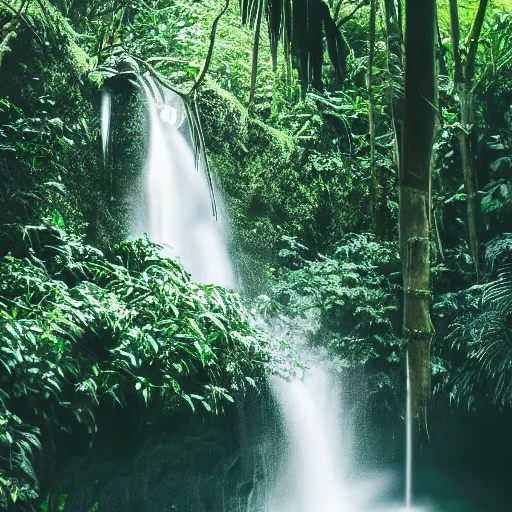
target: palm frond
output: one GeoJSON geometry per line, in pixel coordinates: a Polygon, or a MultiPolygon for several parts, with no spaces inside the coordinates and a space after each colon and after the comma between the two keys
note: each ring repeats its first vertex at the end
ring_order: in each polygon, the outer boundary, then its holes
{"type": "Polygon", "coordinates": [[[475,393],[482,391],[492,398],[493,402],[500,406],[512,406],[512,329],[510,323],[512,316],[512,265],[505,265],[498,271],[496,279],[492,280],[483,287],[483,292],[479,310],[468,318],[459,319],[451,336],[452,346],[466,351],[466,360],[459,373],[454,380],[454,394],[458,401],[465,400],[471,403],[475,393]]]}
{"type": "Polygon", "coordinates": [[[498,278],[489,283],[485,288],[483,298],[484,303],[489,305],[505,315],[512,313],[512,265],[507,265],[498,272],[498,278]]]}
{"type": "Polygon", "coordinates": [[[294,67],[298,70],[304,94],[310,84],[319,91],[323,90],[322,71],[324,60],[324,40],[326,41],[330,61],[334,68],[337,81],[341,83],[346,71],[346,59],[348,55],[348,47],[338,26],[332,16],[328,5],[322,0],[245,0],[239,0],[242,24],[246,25],[256,30],[258,14],[260,8],[265,15],[267,22],[274,70],[277,66],[278,51],[279,43],[283,44],[285,57],[290,58],[294,67]]]}

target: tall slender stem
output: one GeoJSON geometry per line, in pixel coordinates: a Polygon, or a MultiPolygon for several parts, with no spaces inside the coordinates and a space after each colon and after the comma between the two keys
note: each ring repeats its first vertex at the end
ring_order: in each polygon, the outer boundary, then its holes
{"type": "Polygon", "coordinates": [[[210,37],[210,43],[207,55],[205,61],[201,70],[199,73],[197,78],[188,95],[190,97],[192,97],[194,92],[197,90],[203,81],[209,68],[210,63],[212,58],[216,34],[217,26],[221,18],[225,13],[229,7],[230,0],[226,0],[226,2],[223,8],[219,14],[215,19],[212,26],[210,37]]]}
{"type": "Polygon", "coordinates": [[[375,100],[373,92],[373,72],[375,52],[376,26],[376,0],[371,0],[370,14],[369,47],[367,82],[368,105],[369,127],[370,149],[370,174],[371,178],[370,187],[371,214],[374,231],[377,231],[377,214],[378,188],[376,172],[375,137],[375,120],[374,116],[375,110],[375,100]]]}
{"type": "Polygon", "coordinates": [[[405,500],[406,508],[410,509],[412,505],[412,476],[413,454],[412,416],[411,395],[411,386],[409,366],[408,353],[406,355],[406,377],[407,381],[406,386],[406,443],[406,459],[405,464],[406,468],[405,487],[405,500]]]}

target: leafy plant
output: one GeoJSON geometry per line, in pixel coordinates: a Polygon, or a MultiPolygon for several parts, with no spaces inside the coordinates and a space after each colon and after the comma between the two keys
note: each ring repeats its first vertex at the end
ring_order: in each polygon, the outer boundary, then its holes
{"type": "Polygon", "coordinates": [[[510,265],[510,234],[495,240],[488,246],[487,259],[493,272],[489,281],[483,285],[477,285],[464,292],[466,304],[464,308],[457,306],[458,314],[450,329],[449,340],[453,349],[458,352],[458,359],[454,359],[454,368],[448,378],[451,398],[459,403],[467,403],[470,408],[479,397],[488,397],[496,404],[502,407],[512,405],[512,337],[510,321],[512,314],[512,269],[510,265]]]}
{"type": "Polygon", "coordinates": [[[267,369],[287,375],[294,370],[281,348],[281,344],[248,324],[249,318],[239,296],[216,286],[194,284],[179,263],[159,256],[159,248],[145,239],[121,242],[110,259],[78,238],[47,226],[3,226],[4,251],[9,251],[0,262],[0,365],[3,369],[0,380],[0,481],[5,501],[28,501],[37,495],[38,468],[34,455],[42,449],[52,450],[42,431],[72,429],[79,422],[92,434],[96,431],[95,412],[101,404],[123,406],[135,399],[146,405],[156,399],[168,408],[175,409],[183,403],[194,409],[199,405],[216,414],[249,387],[257,387],[267,369]]]}
{"type": "Polygon", "coordinates": [[[271,297],[280,304],[279,313],[292,318],[299,317],[310,319],[312,332],[309,341],[315,346],[325,347],[330,357],[340,369],[366,368],[381,407],[392,409],[396,408],[397,392],[401,389],[402,369],[398,364],[401,360],[404,341],[400,336],[399,294],[400,286],[399,260],[394,244],[379,242],[372,234],[349,234],[342,238],[331,256],[320,255],[314,260],[305,258],[306,248],[294,238],[284,239],[286,246],[279,252],[284,267],[277,271],[271,297]]]}

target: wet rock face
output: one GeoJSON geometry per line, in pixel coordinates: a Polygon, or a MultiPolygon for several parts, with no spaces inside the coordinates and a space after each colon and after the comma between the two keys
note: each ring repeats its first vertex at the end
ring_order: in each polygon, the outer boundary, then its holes
{"type": "Polygon", "coordinates": [[[76,455],[63,467],[57,480],[58,494],[68,494],[67,502],[70,510],[87,512],[97,502],[100,511],[137,511],[142,510],[150,512],[223,510],[223,504],[231,498],[225,494],[232,486],[227,484],[230,477],[230,469],[240,454],[240,446],[236,440],[233,418],[195,415],[186,413],[170,414],[154,423],[150,420],[137,424],[124,411],[108,425],[105,417],[93,439],[91,448],[86,454],[76,455]]]}
{"type": "Polygon", "coordinates": [[[72,435],[68,445],[57,448],[62,457],[57,461],[58,473],[53,480],[54,493],[67,495],[67,509],[78,512],[88,512],[97,502],[99,512],[218,512],[246,512],[249,504],[264,500],[272,468],[262,466],[262,459],[268,459],[275,465],[276,453],[264,435],[265,424],[275,422],[275,411],[265,397],[247,398],[220,417],[182,409],[170,413],[152,412],[142,417],[141,412],[130,408],[102,414],[98,422],[98,432],[93,437],[72,435]]]}

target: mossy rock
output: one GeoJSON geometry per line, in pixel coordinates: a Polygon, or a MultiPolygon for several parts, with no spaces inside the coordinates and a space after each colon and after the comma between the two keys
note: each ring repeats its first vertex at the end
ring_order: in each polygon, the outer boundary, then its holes
{"type": "Polygon", "coordinates": [[[232,95],[208,80],[201,89],[199,103],[205,138],[212,169],[225,195],[229,216],[233,224],[238,250],[243,253],[237,260],[247,262],[247,272],[253,273],[255,265],[263,268],[275,259],[282,235],[309,238],[315,229],[317,202],[303,182],[306,171],[304,150],[292,136],[273,128],[250,116],[246,108],[232,95]]]}
{"type": "Polygon", "coordinates": [[[17,20],[10,8],[0,5],[0,20],[16,29],[16,36],[9,39],[8,50],[4,53],[0,69],[0,197],[3,220],[7,222],[35,223],[56,217],[72,231],[80,233],[85,230],[90,240],[103,247],[112,245],[125,235],[116,210],[118,206],[110,187],[113,180],[103,165],[101,154],[99,115],[101,96],[100,83],[93,73],[94,61],[81,49],[79,37],[59,11],[46,0],[39,2],[31,2],[24,11],[23,17],[17,20]]]}

